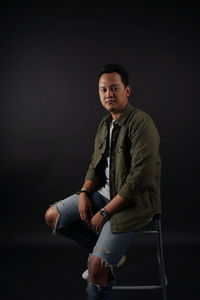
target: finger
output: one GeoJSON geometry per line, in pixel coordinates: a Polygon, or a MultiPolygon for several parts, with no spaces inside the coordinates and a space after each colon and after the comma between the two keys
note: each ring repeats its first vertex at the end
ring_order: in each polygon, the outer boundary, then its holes
{"type": "Polygon", "coordinates": [[[89,208],[89,213],[92,218],[94,214],[93,215],[93,210],[91,205],[89,208]]]}
{"type": "Polygon", "coordinates": [[[85,213],[82,213],[82,218],[83,216],[82,220],[88,224],[90,225],[91,224],[91,220],[88,216],[87,212],[83,212],[85,213]]]}
{"type": "Polygon", "coordinates": [[[80,218],[84,221],[84,216],[82,212],[78,213],[80,214],[80,218]]]}
{"type": "Polygon", "coordinates": [[[81,211],[80,214],[81,219],[84,221],[86,221],[87,217],[86,213],[83,211],[81,211]]]}

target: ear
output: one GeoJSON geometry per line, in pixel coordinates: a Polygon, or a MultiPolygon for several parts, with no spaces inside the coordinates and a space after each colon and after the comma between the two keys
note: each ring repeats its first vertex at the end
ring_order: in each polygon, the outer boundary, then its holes
{"type": "Polygon", "coordinates": [[[131,93],[131,87],[128,85],[126,88],[127,95],[128,97],[131,93]]]}

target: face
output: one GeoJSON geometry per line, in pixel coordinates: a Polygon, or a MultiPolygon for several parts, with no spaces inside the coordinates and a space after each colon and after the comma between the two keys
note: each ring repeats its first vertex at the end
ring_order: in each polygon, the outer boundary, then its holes
{"type": "Polygon", "coordinates": [[[106,73],[101,76],[99,80],[99,92],[100,100],[104,108],[112,114],[117,114],[121,113],[124,109],[128,101],[128,97],[130,94],[130,88],[129,86],[125,87],[121,80],[121,76],[117,73],[113,72],[114,73],[106,73]]]}

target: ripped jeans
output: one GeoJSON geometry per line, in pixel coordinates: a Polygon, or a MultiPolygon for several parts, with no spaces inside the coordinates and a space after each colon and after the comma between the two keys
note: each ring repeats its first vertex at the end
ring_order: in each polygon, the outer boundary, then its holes
{"type": "MultiPolygon", "coordinates": [[[[102,263],[104,263],[111,268],[112,273],[114,278],[117,265],[122,256],[127,252],[137,231],[122,233],[112,233],[110,230],[110,221],[105,222],[100,233],[98,234],[93,231],[87,224],[80,219],[78,208],[78,195],[75,194],[67,198],[56,203],[56,206],[60,214],[58,218],[54,234],[59,233],[77,242],[88,251],[90,255],[96,256],[102,259],[102,263]]],[[[90,282],[88,282],[87,292],[88,296],[87,300],[93,300],[102,299],[107,300],[111,299],[112,285],[112,281],[106,286],[100,286],[94,285],[90,282]]],[[[96,211],[105,206],[110,201],[97,192],[93,192],[90,198],[96,211]]]]}

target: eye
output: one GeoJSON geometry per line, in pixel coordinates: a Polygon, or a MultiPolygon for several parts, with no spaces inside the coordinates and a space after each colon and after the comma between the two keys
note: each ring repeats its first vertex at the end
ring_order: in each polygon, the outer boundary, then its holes
{"type": "Polygon", "coordinates": [[[114,86],[110,89],[114,92],[118,90],[118,87],[116,86],[114,86]]]}
{"type": "Polygon", "coordinates": [[[100,91],[101,93],[105,93],[106,92],[106,88],[101,88],[100,91]]]}

